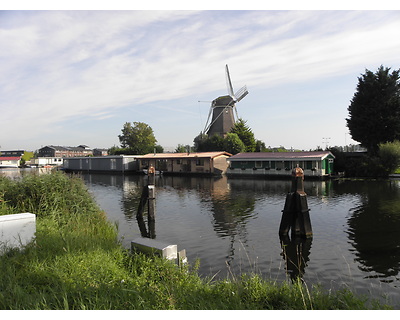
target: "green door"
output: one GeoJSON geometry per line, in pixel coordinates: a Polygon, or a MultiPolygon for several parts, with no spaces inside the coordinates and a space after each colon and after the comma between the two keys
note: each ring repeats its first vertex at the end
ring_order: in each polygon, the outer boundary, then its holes
{"type": "Polygon", "coordinates": [[[333,172],[333,161],[334,159],[330,157],[326,157],[328,158],[324,159],[323,164],[323,168],[325,168],[325,174],[332,174],[333,172]]]}

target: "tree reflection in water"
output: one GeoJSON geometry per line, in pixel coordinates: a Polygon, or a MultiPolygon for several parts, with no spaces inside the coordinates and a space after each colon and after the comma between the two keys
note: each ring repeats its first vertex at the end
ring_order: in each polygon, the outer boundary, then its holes
{"type": "Polygon", "coordinates": [[[356,207],[351,210],[351,216],[348,220],[348,224],[349,228],[347,232],[352,245],[356,250],[356,260],[362,265],[358,266],[361,270],[370,273],[367,277],[374,278],[380,278],[384,281],[393,281],[398,276],[400,269],[400,194],[400,190],[395,181],[366,181],[351,184],[355,188],[357,188],[357,192],[363,195],[362,200],[362,204],[356,207]]]}

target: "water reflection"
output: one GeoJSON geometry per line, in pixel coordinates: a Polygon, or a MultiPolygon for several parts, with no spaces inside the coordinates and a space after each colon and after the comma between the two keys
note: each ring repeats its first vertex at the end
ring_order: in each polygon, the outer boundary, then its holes
{"type": "Polygon", "coordinates": [[[281,254],[286,264],[286,272],[290,277],[293,282],[298,279],[302,279],[305,272],[305,268],[309,259],[310,251],[312,242],[312,238],[293,237],[292,239],[288,235],[284,236],[280,236],[282,250],[281,254]]]}
{"type": "Polygon", "coordinates": [[[247,242],[246,236],[247,234],[246,226],[247,222],[254,214],[255,198],[254,194],[241,192],[230,186],[226,177],[212,178],[182,177],[169,176],[164,176],[159,181],[159,187],[169,188],[171,187],[183,198],[188,191],[195,191],[199,199],[199,205],[204,211],[209,212],[213,230],[218,237],[229,239],[229,243],[225,257],[228,265],[233,261],[235,253],[235,244],[239,242],[243,245],[247,242]]]}
{"type": "Polygon", "coordinates": [[[357,260],[360,264],[360,269],[369,273],[368,277],[386,278],[393,277],[385,281],[393,281],[393,278],[399,274],[400,266],[400,196],[399,181],[368,181],[370,182],[358,183],[353,185],[349,184],[349,187],[356,187],[359,193],[363,195],[361,199],[362,203],[351,210],[351,216],[348,220],[348,235],[352,245],[356,251],[357,260]]]}

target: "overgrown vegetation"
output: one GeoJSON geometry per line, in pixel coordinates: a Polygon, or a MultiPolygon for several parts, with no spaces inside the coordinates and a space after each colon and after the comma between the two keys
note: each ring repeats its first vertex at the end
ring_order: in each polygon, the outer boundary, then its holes
{"type": "Polygon", "coordinates": [[[398,172],[400,165],[400,141],[397,140],[379,144],[376,154],[360,154],[356,157],[349,156],[348,154],[335,149],[331,150],[335,157],[335,170],[339,172],[345,172],[346,176],[351,177],[385,178],[390,174],[398,172]]]}
{"type": "Polygon", "coordinates": [[[126,309],[185,309],[189,310],[200,309],[325,309],[382,309],[387,307],[361,297],[357,297],[347,290],[328,293],[317,287],[309,288],[306,284],[299,282],[274,283],[257,275],[243,275],[240,279],[214,281],[201,278],[197,275],[195,267],[178,267],[170,262],[159,258],[136,254],[132,255],[117,242],[117,229],[108,221],[86,189],[81,179],[57,172],[44,175],[25,175],[21,180],[15,181],[0,176],[0,214],[5,214],[29,211],[37,215],[37,225],[36,240],[22,250],[12,250],[0,257],[0,309],[81,309],[126,309]]]}

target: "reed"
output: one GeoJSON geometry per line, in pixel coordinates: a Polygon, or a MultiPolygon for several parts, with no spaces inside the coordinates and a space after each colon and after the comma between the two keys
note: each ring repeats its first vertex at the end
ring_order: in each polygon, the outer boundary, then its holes
{"type": "Polygon", "coordinates": [[[215,280],[208,278],[200,278],[195,267],[187,266],[179,267],[164,259],[140,254],[132,254],[123,248],[117,239],[117,228],[108,221],[87,190],[81,179],[58,172],[44,175],[27,175],[15,182],[0,176],[0,214],[30,212],[37,214],[37,231],[35,241],[21,250],[11,250],[0,258],[0,309],[35,310],[131,310],[135,309],[148,310],[182,309],[187,310],[289,309],[384,309],[390,307],[354,295],[348,290],[325,292],[319,287],[307,288],[303,282],[273,282],[256,274],[242,275],[230,280],[215,280]]]}

